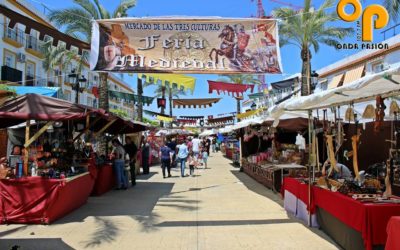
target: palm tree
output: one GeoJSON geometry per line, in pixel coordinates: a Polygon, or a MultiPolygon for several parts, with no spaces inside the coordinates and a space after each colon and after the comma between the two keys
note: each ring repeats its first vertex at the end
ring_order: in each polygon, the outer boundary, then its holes
{"type": "MultiPolygon", "coordinates": [[[[112,14],[108,11],[100,4],[99,0],[74,0],[74,2],[77,6],[67,8],[59,10],[52,11],[49,16],[50,21],[54,22],[57,27],[65,27],[65,33],[87,42],[91,41],[91,20],[106,19],[120,17],[127,17],[127,11],[136,5],[136,0],[122,0],[112,14]]],[[[108,84],[107,86],[108,73],[102,72],[99,75],[100,86],[99,87],[99,107],[107,110],[109,109],[108,98],[108,84]]]]}
{"type": "MultiPolygon", "coordinates": [[[[232,83],[241,84],[262,84],[261,80],[259,80],[257,76],[252,75],[248,74],[234,74],[232,75],[221,75],[223,78],[216,80],[219,81],[232,83]]],[[[240,100],[241,102],[242,98],[236,97],[235,98],[237,102],[237,114],[240,114],[241,112],[241,105],[240,100]]],[[[240,120],[241,119],[238,119],[238,123],[240,120]]]]}
{"type": "Polygon", "coordinates": [[[390,17],[391,15],[392,20],[396,22],[400,16],[400,0],[383,0],[383,3],[384,7],[388,10],[390,17]]]}
{"type": "Polygon", "coordinates": [[[337,21],[338,18],[336,12],[327,13],[326,9],[333,7],[335,0],[325,0],[320,7],[316,10],[311,6],[311,0],[304,0],[304,8],[299,11],[286,7],[276,9],[272,12],[274,17],[282,20],[280,27],[280,44],[283,46],[289,44],[299,47],[301,51],[302,69],[302,82],[301,95],[307,95],[311,93],[311,86],[310,82],[311,74],[311,53],[310,48],[312,47],[317,54],[321,44],[325,44],[329,46],[335,47],[340,41],[354,32],[353,28],[335,27],[328,25],[332,22],[337,21]]]}
{"type": "MultiPolygon", "coordinates": [[[[43,50],[44,48],[44,60],[42,65],[46,72],[48,72],[53,69],[58,68],[62,71],[63,69],[63,65],[67,65],[72,61],[76,62],[76,66],[75,71],[77,77],[76,81],[78,81],[80,75],[81,75],[84,65],[88,63],[89,54],[87,51],[83,51],[82,55],[78,55],[77,51],[72,50],[68,50],[63,46],[58,46],[56,47],[52,46],[52,41],[47,41],[44,45],[43,50]]],[[[76,98],[75,102],[79,104],[78,93],[79,89],[76,85],[76,98]]]]}
{"type": "MultiPolygon", "coordinates": [[[[186,95],[186,92],[179,90],[181,89],[170,87],[172,86],[168,85],[157,84],[157,87],[155,91],[154,90],[155,97],[160,98],[165,98],[165,93],[168,92],[169,110],[169,116],[172,117],[173,113],[172,99],[175,98],[179,98],[181,94],[182,95],[186,95]]],[[[145,82],[144,87],[151,86],[149,85],[153,85],[156,83],[150,82],[145,82]]],[[[161,114],[165,114],[165,108],[162,107],[161,110],[161,114]]],[[[172,122],[170,125],[172,129],[172,122]]],[[[161,128],[163,125],[164,124],[161,124],[161,128]]]]}

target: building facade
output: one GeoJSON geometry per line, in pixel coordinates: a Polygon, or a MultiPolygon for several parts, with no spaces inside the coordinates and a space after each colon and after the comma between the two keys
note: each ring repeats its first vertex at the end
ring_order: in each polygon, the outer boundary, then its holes
{"type": "MultiPolygon", "coordinates": [[[[56,68],[46,71],[43,66],[43,62],[45,58],[44,47],[44,43],[48,41],[53,41],[53,45],[63,45],[72,50],[82,51],[81,47],[68,44],[71,41],[77,40],[62,33],[55,28],[46,17],[46,16],[25,0],[0,0],[0,18],[1,22],[0,29],[1,38],[0,42],[1,74],[1,83],[13,85],[59,87],[59,98],[74,102],[76,93],[73,87],[77,79],[69,76],[77,66],[76,62],[72,62],[62,68],[56,68]]],[[[79,93],[79,103],[94,107],[98,107],[98,98],[96,98],[94,89],[99,86],[99,76],[97,72],[93,72],[89,70],[89,65],[84,65],[81,77],[87,80],[81,83],[81,87],[84,86],[83,91],[79,93]]],[[[128,84],[114,74],[109,74],[108,81],[108,85],[110,90],[128,93],[134,93],[128,84]]],[[[127,113],[129,117],[133,119],[134,115],[134,104],[125,102],[121,100],[109,98],[109,104],[110,110],[113,109],[121,110],[127,113]]],[[[78,40],[75,44],[84,43],[78,40]]],[[[89,48],[88,43],[84,47],[89,48]]]]}

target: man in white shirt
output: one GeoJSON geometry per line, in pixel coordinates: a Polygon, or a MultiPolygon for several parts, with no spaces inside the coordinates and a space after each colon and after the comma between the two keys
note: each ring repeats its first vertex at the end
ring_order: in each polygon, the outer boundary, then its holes
{"type": "Polygon", "coordinates": [[[195,157],[198,158],[199,153],[200,149],[200,145],[201,141],[198,137],[199,136],[195,136],[195,137],[192,141],[192,149],[195,157]]]}

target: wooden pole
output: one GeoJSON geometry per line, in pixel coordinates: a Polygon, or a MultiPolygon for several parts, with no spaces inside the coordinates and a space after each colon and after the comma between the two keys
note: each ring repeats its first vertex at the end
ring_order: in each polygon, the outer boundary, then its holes
{"type": "MultiPolygon", "coordinates": [[[[25,148],[24,162],[23,169],[23,173],[26,177],[28,175],[28,171],[29,155],[29,146],[25,148]]],[[[29,141],[30,133],[30,120],[27,120],[26,123],[25,137],[25,141],[27,142],[29,141]]]]}
{"type": "MultiPolygon", "coordinates": [[[[29,133],[28,135],[28,139],[26,136],[24,147],[27,148],[36,140],[48,129],[48,127],[52,126],[54,123],[54,121],[49,121],[33,136],[29,138],[29,133]]],[[[28,125],[27,123],[27,127],[28,129],[28,125]]]]}

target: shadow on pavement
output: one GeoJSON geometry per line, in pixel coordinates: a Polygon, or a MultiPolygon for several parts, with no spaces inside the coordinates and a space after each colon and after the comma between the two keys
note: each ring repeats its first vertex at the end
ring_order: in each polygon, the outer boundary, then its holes
{"type": "Polygon", "coordinates": [[[256,193],[269,199],[277,203],[283,207],[283,203],[282,199],[271,190],[260,184],[243,172],[239,172],[239,170],[231,170],[231,173],[242,183],[251,191],[256,193]]]}
{"type": "Polygon", "coordinates": [[[67,244],[60,238],[45,238],[31,239],[21,238],[18,238],[14,239],[1,239],[0,242],[0,249],[9,250],[13,249],[18,250],[53,250],[57,249],[58,250],[75,250],[67,244]]]}
{"type": "Polygon", "coordinates": [[[232,226],[253,225],[260,225],[275,224],[294,223],[298,223],[294,221],[289,219],[272,219],[270,220],[223,220],[217,221],[219,220],[207,221],[169,221],[163,222],[155,225],[153,226],[160,227],[178,227],[199,226],[232,226]]]}
{"type": "Polygon", "coordinates": [[[8,236],[6,235],[14,233],[16,232],[25,230],[28,226],[24,225],[26,226],[20,226],[16,228],[11,229],[1,232],[0,233],[0,238],[3,237],[8,236]]]}
{"type": "Polygon", "coordinates": [[[148,174],[144,174],[140,173],[142,174],[136,176],[136,179],[139,180],[148,180],[154,176],[155,175],[159,173],[157,172],[151,172],[148,174]]]}

